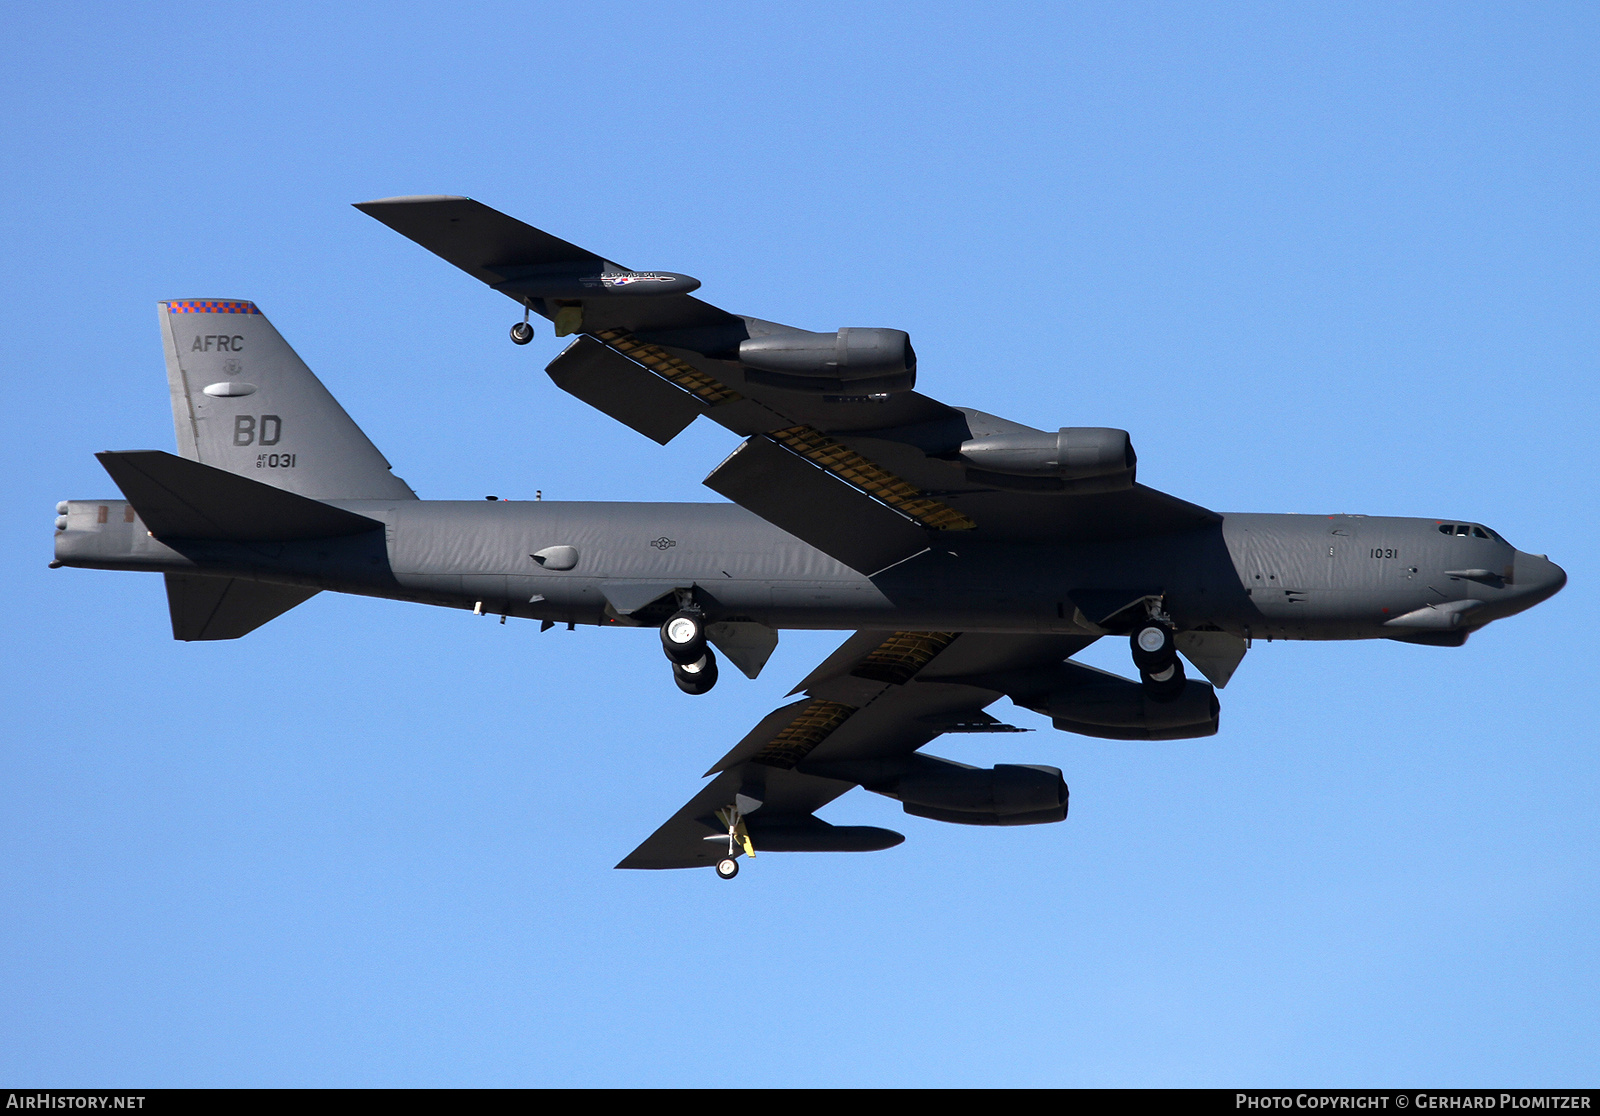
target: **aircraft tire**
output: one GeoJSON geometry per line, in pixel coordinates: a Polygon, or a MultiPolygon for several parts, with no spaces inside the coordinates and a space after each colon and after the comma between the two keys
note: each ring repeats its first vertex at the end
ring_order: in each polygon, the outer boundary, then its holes
{"type": "Polygon", "coordinates": [[[513,342],[519,346],[528,344],[534,338],[534,328],[526,322],[520,322],[511,326],[510,337],[513,342]]]}
{"type": "Polygon", "coordinates": [[[1151,672],[1141,671],[1141,680],[1145,691],[1150,700],[1160,703],[1175,700],[1184,692],[1187,683],[1184,669],[1181,661],[1174,657],[1170,666],[1161,671],[1151,672]]]}
{"type": "Polygon", "coordinates": [[[1177,661],[1175,634],[1172,628],[1163,623],[1151,620],[1137,626],[1130,635],[1130,646],[1134,663],[1140,670],[1149,674],[1158,674],[1177,661]]]}
{"type": "Polygon", "coordinates": [[[676,666],[689,666],[700,661],[707,653],[704,614],[695,610],[684,609],[674,613],[661,626],[660,635],[664,652],[676,666]]]}
{"type": "Polygon", "coordinates": [[[709,692],[717,682],[718,674],[716,659],[710,648],[706,648],[700,662],[686,666],[674,663],[673,668],[674,681],[682,692],[695,696],[709,692]]]}
{"type": "Polygon", "coordinates": [[[732,880],[738,873],[739,867],[736,858],[726,857],[718,861],[715,869],[720,879],[732,880]]]}

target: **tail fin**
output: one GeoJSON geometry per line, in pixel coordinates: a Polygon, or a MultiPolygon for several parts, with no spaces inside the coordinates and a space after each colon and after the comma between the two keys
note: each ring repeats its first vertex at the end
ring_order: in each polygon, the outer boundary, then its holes
{"type": "Polygon", "coordinates": [[[388,462],[252,302],[201,298],[158,303],[180,456],[314,499],[416,499],[408,484],[391,473],[388,462]]]}

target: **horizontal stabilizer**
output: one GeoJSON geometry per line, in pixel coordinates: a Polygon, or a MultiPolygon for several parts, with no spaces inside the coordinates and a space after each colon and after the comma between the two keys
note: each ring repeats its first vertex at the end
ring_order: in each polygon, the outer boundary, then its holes
{"type": "Polygon", "coordinates": [[[641,365],[587,336],[582,336],[562,353],[545,369],[558,387],[664,446],[708,408],[706,404],[641,365]]]}
{"type": "Polygon", "coordinates": [[[926,529],[764,435],[747,440],[704,480],[706,486],[855,570],[871,574],[929,548],[926,529]]]}
{"type": "Polygon", "coordinates": [[[356,534],[384,526],[378,521],[226,471],[160,451],[103,452],[96,455],[150,531],[156,538],[185,538],[248,542],[322,538],[356,534]]]}
{"type": "Polygon", "coordinates": [[[185,641],[213,641],[239,638],[315,595],[319,590],[270,584],[246,580],[171,574],[165,574],[165,580],[174,639],[185,641]]]}

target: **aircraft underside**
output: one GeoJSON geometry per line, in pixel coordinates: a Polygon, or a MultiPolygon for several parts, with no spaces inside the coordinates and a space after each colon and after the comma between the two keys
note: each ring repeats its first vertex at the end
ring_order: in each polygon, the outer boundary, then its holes
{"type": "Polygon", "coordinates": [[[404,600],[554,625],[649,627],[658,630],[665,663],[684,694],[705,695],[719,682],[719,657],[754,679],[785,629],[835,629],[854,633],[705,774],[712,779],[618,867],[714,866],[726,878],[754,851],[869,851],[903,840],[889,829],[831,826],[816,811],[857,785],[900,801],[907,814],[964,825],[1024,825],[1064,820],[1069,791],[1057,767],[1018,763],[978,769],[921,750],[942,734],[1020,731],[987,711],[1003,697],[1068,732],[1122,740],[1182,740],[1218,732],[1221,689],[1256,639],[1391,639],[1448,646],[1559,591],[1566,575],[1545,557],[1519,551],[1481,523],[1339,515],[1222,515],[1140,484],[1130,434],[1101,426],[1044,431],[917,394],[910,336],[887,328],[814,333],[727,312],[691,297],[699,282],[676,272],[634,272],[467,199],[408,197],[359,207],[516,301],[524,314],[511,339],[525,345],[537,313],[575,341],[546,368],[555,385],[662,444],[703,416],[744,440],[703,482],[728,503],[597,503],[420,500],[251,302],[223,299],[172,300],[159,308],[179,450],[99,454],[125,499],[63,501],[57,510],[54,565],[163,573],[175,638],[198,643],[239,638],[324,590],[404,600]],[[1073,661],[1087,645],[1106,637],[1127,641],[1131,678],[1073,661]]]}

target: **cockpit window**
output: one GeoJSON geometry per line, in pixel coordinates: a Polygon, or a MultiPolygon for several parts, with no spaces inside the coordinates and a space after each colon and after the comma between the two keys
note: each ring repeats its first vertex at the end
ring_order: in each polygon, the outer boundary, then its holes
{"type": "Polygon", "coordinates": [[[1496,539],[1503,542],[1497,534],[1490,530],[1481,526],[1472,524],[1456,524],[1444,523],[1439,525],[1438,529],[1441,534],[1458,537],[1474,537],[1482,539],[1496,539]]]}

